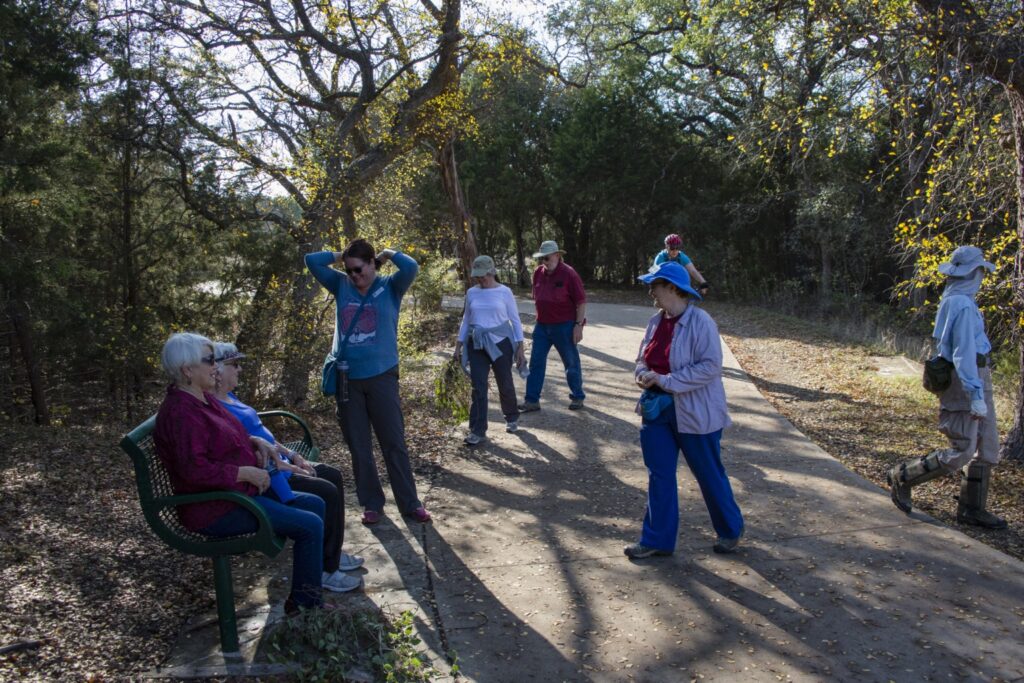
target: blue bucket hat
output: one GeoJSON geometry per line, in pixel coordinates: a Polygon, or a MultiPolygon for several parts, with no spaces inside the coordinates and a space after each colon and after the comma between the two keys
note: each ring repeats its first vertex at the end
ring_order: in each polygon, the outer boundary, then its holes
{"type": "Polygon", "coordinates": [[[972,245],[966,245],[956,248],[952,254],[949,262],[940,264],[937,268],[939,272],[950,277],[965,277],[978,268],[984,268],[990,272],[995,270],[995,265],[985,260],[981,249],[972,245]]]}
{"type": "Polygon", "coordinates": [[[696,290],[691,287],[689,274],[685,268],[677,263],[673,262],[667,262],[652,270],[646,274],[638,277],[639,280],[646,284],[650,285],[656,280],[660,279],[671,283],[698,300],[702,300],[702,296],[696,290]]]}

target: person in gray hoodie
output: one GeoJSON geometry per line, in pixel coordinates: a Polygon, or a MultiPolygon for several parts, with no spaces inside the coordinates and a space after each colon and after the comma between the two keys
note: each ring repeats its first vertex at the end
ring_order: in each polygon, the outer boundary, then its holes
{"type": "Polygon", "coordinates": [[[961,469],[961,486],[956,521],[991,529],[1006,529],[1007,522],[986,509],[992,467],[999,462],[999,437],[994,406],[989,353],[993,347],[986,335],[984,319],[974,300],[987,271],[994,271],[995,266],[987,261],[979,248],[968,245],[955,249],[948,263],[939,264],[938,270],[948,278],[937,313],[933,334],[938,355],[953,363],[954,369],[949,387],[940,394],[939,431],[949,439],[950,447],[899,463],[889,470],[887,477],[893,502],[906,514],[912,511],[911,488],[961,469]]]}

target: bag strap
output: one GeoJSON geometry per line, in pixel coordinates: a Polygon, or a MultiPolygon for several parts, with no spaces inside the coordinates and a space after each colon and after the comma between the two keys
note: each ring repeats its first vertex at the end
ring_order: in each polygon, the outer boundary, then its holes
{"type": "Polygon", "coordinates": [[[369,297],[369,292],[367,296],[363,298],[345,333],[337,351],[334,356],[338,360],[342,360],[342,354],[349,341],[349,337],[355,326],[363,309],[366,305],[369,297]]]}

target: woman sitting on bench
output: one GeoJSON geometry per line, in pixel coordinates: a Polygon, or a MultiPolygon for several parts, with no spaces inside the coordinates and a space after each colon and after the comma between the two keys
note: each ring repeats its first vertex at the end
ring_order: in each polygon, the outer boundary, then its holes
{"type": "Polygon", "coordinates": [[[359,568],[364,562],[362,557],[341,551],[344,538],[344,494],[342,474],[337,468],[323,463],[310,464],[298,453],[291,451],[280,444],[262,422],[256,410],[241,401],[233,392],[238,386],[242,359],[246,358],[233,343],[217,342],[215,346],[218,377],[215,395],[224,407],[241,422],[247,433],[263,438],[275,448],[274,465],[287,477],[291,490],[313,494],[323,499],[326,506],[322,583],[324,588],[336,592],[345,592],[358,588],[361,584],[360,578],[345,573],[359,568]]]}
{"type": "MultiPolygon", "coordinates": [[[[282,503],[269,491],[270,477],[264,465],[273,453],[273,447],[264,439],[249,436],[239,421],[224,408],[213,394],[217,372],[213,343],[203,336],[190,333],[178,333],[171,336],[161,350],[162,367],[172,380],[157,415],[154,436],[156,451],[167,469],[175,494],[230,490],[253,496],[256,503],[267,513],[274,531],[294,540],[293,571],[291,590],[284,609],[289,615],[302,608],[322,607],[321,575],[325,505],[323,500],[312,494],[297,493],[289,505],[282,503]]],[[[259,527],[253,513],[226,501],[211,501],[178,506],[180,522],[189,530],[215,537],[228,537],[252,533],[259,527]]]]}

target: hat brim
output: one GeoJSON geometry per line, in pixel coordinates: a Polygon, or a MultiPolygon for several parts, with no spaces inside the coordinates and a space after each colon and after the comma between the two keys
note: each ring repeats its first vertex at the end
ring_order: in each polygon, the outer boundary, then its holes
{"type": "Polygon", "coordinates": [[[492,272],[492,269],[488,268],[489,269],[477,269],[475,268],[471,270],[470,277],[483,277],[492,272]]]}
{"type": "Polygon", "coordinates": [[[246,358],[246,354],[238,352],[229,356],[224,357],[215,359],[215,363],[216,362],[222,363],[246,358]]]}
{"type": "Polygon", "coordinates": [[[566,252],[560,249],[555,251],[545,253],[543,252],[538,252],[533,254],[532,258],[536,260],[548,256],[555,254],[565,254],[566,252]]]}
{"type": "Polygon", "coordinates": [[[662,274],[656,272],[638,276],[638,280],[649,285],[657,280],[661,280],[670,283],[689,294],[701,302],[704,298],[691,286],[680,283],[662,274]]]}
{"type": "Polygon", "coordinates": [[[947,262],[940,264],[937,268],[941,274],[952,277],[963,277],[969,274],[978,268],[984,268],[990,272],[994,272],[996,266],[990,262],[982,260],[977,262],[965,264],[955,264],[951,262],[947,262]]]}

